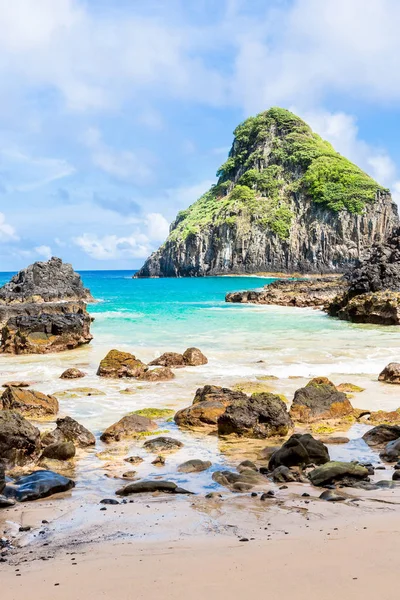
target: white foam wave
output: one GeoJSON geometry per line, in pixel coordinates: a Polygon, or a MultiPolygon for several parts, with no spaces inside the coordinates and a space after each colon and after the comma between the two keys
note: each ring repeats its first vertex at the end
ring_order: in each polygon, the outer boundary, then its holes
{"type": "Polygon", "coordinates": [[[144,314],[140,312],[130,311],[104,311],[102,312],[93,313],[93,316],[98,320],[121,319],[126,320],[130,320],[144,317],[144,314]]]}

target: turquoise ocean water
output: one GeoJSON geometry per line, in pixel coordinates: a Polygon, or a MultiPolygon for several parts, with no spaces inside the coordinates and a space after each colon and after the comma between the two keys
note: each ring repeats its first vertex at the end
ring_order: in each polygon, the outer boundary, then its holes
{"type": "MultiPolygon", "coordinates": [[[[178,409],[190,404],[197,388],[208,383],[230,387],[237,383],[261,381],[267,374],[279,377],[271,383],[271,391],[285,394],[290,402],[296,389],[303,386],[311,376],[326,375],[336,383],[350,381],[366,388],[353,402],[357,407],[392,409],[400,407],[398,387],[377,383],[377,375],[388,362],[400,359],[400,328],[355,325],[329,318],[322,311],[284,307],[228,304],[223,300],[228,291],[259,288],[272,280],[254,277],[227,277],[180,279],[132,279],[133,271],[87,271],[81,273],[84,282],[98,302],[87,307],[95,319],[92,328],[94,338],[91,344],[78,350],[54,355],[9,357],[0,355],[0,384],[11,379],[29,379],[40,392],[54,393],[84,385],[99,389],[103,395],[86,396],[78,392],[70,397],[60,397],[60,414],[68,414],[83,423],[99,437],[102,430],[128,412],[140,408],[154,406],[178,409]],[[159,384],[117,380],[104,380],[96,376],[97,367],[102,357],[112,348],[130,351],[146,363],[164,351],[182,351],[191,346],[199,347],[208,357],[209,363],[201,367],[175,370],[175,380],[159,384]],[[84,380],[65,382],[58,377],[68,366],[76,366],[88,373],[84,380]],[[131,394],[122,393],[129,386],[131,394]]],[[[211,460],[215,468],[230,462],[228,457],[222,453],[216,436],[201,436],[178,430],[174,423],[164,423],[159,426],[184,442],[184,448],[168,460],[167,466],[156,473],[183,482],[182,475],[177,475],[175,467],[188,458],[198,457],[211,460]]],[[[74,493],[78,494],[84,489],[94,494],[99,484],[110,492],[120,484],[111,479],[104,483],[103,463],[95,456],[104,447],[99,441],[97,447],[79,463],[77,478],[80,483],[74,493]]],[[[341,447],[332,447],[331,455],[337,458],[360,458],[360,443],[355,441],[341,447]]],[[[196,477],[197,489],[213,486],[208,472],[196,477]]],[[[143,476],[154,476],[154,468],[148,459],[141,467],[143,476]]],[[[142,453],[141,446],[134,443],[124,453],[142,453]]],[[[126,463],[116,461],[112,469],[126,470],[126,463]]],[[[0,285],[9,280],[11,273],[0,273],[0,285]]],[[[348,435],[355,440],[361,436],[356,426],[348,435]]],[[[365,458],[371,458],[364,443],[365,458]]]]}

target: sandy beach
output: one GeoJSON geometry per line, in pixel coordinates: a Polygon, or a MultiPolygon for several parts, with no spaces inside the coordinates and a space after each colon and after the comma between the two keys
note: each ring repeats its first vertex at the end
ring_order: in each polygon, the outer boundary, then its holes
{"type": "Polygon", "coordinates": [[[400,558],[398,551],[398,537],[400,533],[400,514],[369,516],[337,527],[333,520],[308,529],[295,528],[286,536],[283,531],[275,537],[244,541],[228,536],[205,536],[156,541],[121,541],[81,546],[64,551],[51,560],[1,566],[2,598],[6,600],[24,600],[29,590],[35,590],[35,597],[44,600],[60,599],[89,600],[100,598],[122,600],[161,598],[179,600],[189,597],[194,600],[229,598],[238,599],[245,596],[265,594],[287,600],[294,597],[300,600],[319,597],[330,600],[340,597],[367,600],[379,597],[390,600],[398,597],[397,583],[400,558]]]}

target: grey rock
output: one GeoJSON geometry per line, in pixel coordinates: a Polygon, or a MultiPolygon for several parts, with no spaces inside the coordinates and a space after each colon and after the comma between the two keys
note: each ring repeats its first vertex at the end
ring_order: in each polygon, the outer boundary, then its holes
{"type": "Polygon", "coordinates": [[[63,442],[51,444],[45,447],[42,453],[41,458],[47,458],[56,460],[65,461],[70,459],[74,457],[76,453],[75,447],[72,441],[63,441],[63,442]]]}
{"type": "Polygon", "coordinates": [[[0,460],[6,466],[23,465],[29,461],[37,459],[40,451],[40,431],[22,416],[18,413],[6,410],[0,411],[0,460]]]}
{"type": "Polygon", "coordinates": [[[179,465],[178,470],[180,472],[186,473],[201,472],[206,470],[211,467],[212,462],[208,461],[204,461],[197,459],[191,459],[179,465]]]}
{"type": "Polygon", "coordinates": [[[368,478],[368,470],[367,468],[355,463],[351,463],[335,461],[330,461],[312,470],[308,475],[313,485],[320,486],[333,483],[341,480],[345,477],[350,477],[354,479],[359,479],[364,480],[368,478]]]}
{"type": "Polygon", "coordinates": [[[86,428],[75,420],[68,416],[66,417],[57,419],[56,424],[57,425],[56,429],[45,434],[42,439],[42,445],[46,446],[50,444],[65,442],[73,442],[76,447],[83,448],[89,447],[95,445],[96,441],[95,436],[86,428]]]}
{"type": "Polygon", "coordinates": [[[175,494],[191,494],[193,493],[178,486],[173,482],[157,480],[152,481],[142,481],[135,483],[129,484],[123,488],[117,490],[116,494],[120,496],[126,496],[132,494],[161,492],[175,494]]]}
{"type": "Polygon", "coordinates": [[[324,490],[319,497],[320,499],[331,502],[338,502],[345,501],[346,497],[340,494],[334,490],[324,490]]]}
{"type": "Polygon", "coordinates": [[[374,427],[368,431],[363,435],[363,439],[368,445],[372,447],[377,446],[385,446],[389,442],[400,438],[400,426],[394,425],[380,425],[375,427],[374,427]]]}
{"type": "Polygon", "coordinates": [[[272,470],[282,465],[287,467],[296,466],[305,466],[309,464],[324,464],[330,460],[329,453],[325,445],[315,439],[309,434],[294,434],[283,446],[272,454],[269,463],[269,469],[272,470]]]}
{"type": "Polygon", "coordinates": [[[153,439],[148,440],[144,443],[144,447],[147,451],[159,453],[164,452],[172,452],[178,450],[183,447],[183,443],[173,438],[162,436],[160,436],[153,439]]]}

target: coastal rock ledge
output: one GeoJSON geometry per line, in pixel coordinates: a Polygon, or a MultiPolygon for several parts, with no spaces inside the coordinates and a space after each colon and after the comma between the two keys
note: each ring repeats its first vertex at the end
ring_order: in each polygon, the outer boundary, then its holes
{"type": "Polygon", "coordinates": [[[91,318],[86,309],[86,303],[93,301],[90,291],[83,286],[80,276],[75,272],[70,264],[63,263],[61,259],[53,257],[48,262],[37,262],[22,270],[0,289],[0,326],[1,332],[0,353],[19,354],[42,354],[67,350],[89,343],[92,338],[90,331],[91,318]]]}
{"type": "Polygon", "coordinates": [[[246,120],[235,129],[233,144],[226,161],[217,172],[218,181],[190,207],[180,212],[171,226],[168,240],[148,258],[135,277],[189,277],[249,273],[341,273],[353,265],[365,249],[375,242],[384,242],[399,223],[397,208],[388,191],[359,168],[334,150],[331,144],[321,138],[301,119],[285,109],[275,107],[246,120]]]}

